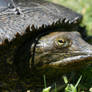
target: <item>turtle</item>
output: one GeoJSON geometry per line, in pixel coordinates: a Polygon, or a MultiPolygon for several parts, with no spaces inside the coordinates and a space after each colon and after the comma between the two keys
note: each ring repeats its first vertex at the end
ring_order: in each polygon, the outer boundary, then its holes
{"type": "Polygon", "coordinates": [[[85,41],[86,35],[85,36],[86,30],[85,32],[84,27],[81,27],[80,24],[83,18],[81,14],[77,13],[72,10],[61,5],[56,4],[43,0],[5,0],[0,0],[0,5],[2,5],[0,8],[0,60],[0,80],[1,84],[0,86],[2,89],[1,92],[2,92],[2,90],[10,90],[9,92],[16,90],[16,92],[23,92],[23,90],[26,90],[30,88],[34,90],[31,92],[40,92],[39,90],[37,91],[37,88],[42,88],[43,82],[42,78],[44,74],[47,76],[48,84],[52,84],[53,80],[57,81],[62,74],[76,70],[87,64],[91,63],[92,57],[92,46],[85,41]]]}

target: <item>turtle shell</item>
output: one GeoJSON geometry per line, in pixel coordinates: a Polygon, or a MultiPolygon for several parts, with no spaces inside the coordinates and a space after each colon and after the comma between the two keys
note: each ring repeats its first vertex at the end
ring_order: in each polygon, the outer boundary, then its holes
{"type": "Polygon", "coordinates": [[[41,0],[16,0],[14,1],[16,5],[19,9],[21,12],[21,14],[16,14],[13,7],[12,9],[8,7],[8,4],[11,3],[11,0],[6,0],[6,1],[2,0],[4,1],[1,0],[0,3],[0,5],[1,3],[3,8],[0,8],[0,44],[2,44],[6,39],[10,42],[14,39],[18,37],[15,35],[20,34],[18,35],[23,36],[25,34],[26,30],[27,27],[30,26],[30,32],[34,31],[33,30],[32,27],[34,26],[35,29],[39,29],[40,28],[44,25],[44,29],[45,28],[48,26],[52,26],[54,23],[54,27],[57,23],[60,24],[64,24],[66,27],[66,24],[73,25],[73,24],[75,25],[79,24],[82,19],[82,16],[79,14],[73,11],[72,10],[60,5],[59,5],[49,2],[41,0]],[[7,1],[7,3],[5,2],[7,1]],[[1,11],[2,10],[4,11],[1,11]]]}

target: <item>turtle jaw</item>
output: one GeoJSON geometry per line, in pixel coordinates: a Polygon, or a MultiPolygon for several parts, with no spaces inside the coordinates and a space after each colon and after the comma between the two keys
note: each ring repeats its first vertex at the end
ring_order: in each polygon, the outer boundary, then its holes
{"type": "Polygon", "coordinates": [[[65,58],[65,59],[54,62],[49,63],[50,66],[57,67],[65,66],[69,65],[73,66],[71,65],[82,63],[80,64],[85,64],[92,63],[91,61],[92,59],[92,55],[88,55],[90,54],[86,55],[82,55],[71,57],[65,58]]]}
{"type": "MultiPolygon", "coordinates": [[[[63,66],[72,65],[81,63],[82,64],[87,64],[92,63],[92,46],[90,45],[89,44],[87,48],[86,46],[87,50],[81,51],[74,51],[74,53],[73,53],[69,53],[72,54],[72,56],[64,58],[65,59],[57,60],[59,61],[49,63],[50,66],[54,66],[58,67],[63,66]],[[73,55],[74,54],[74,57],[73,55]]],[[[66,54],[67,54],[67,53],[66,52],[66,54]]]]}
{"type": "Polygon", "coordinates": [[[68,53],[66,52],[62,53],[61,51],[55,52],[56,51],[50,52],[48,51],[46,54],[45,52],[41,54],[38,55],[40,56],[36,55],[36,56],[40,57],[36,59],[35,57],[35,61],[39,60],[38,61],[38,62],[37,66],[41,68],[49,68],[60,69],[64,69],[65,71],[65,72],[78,69],[83,68],[86,64],[86,66],[91,63],[92,63],[92,50],[91,49],[92,47],[90,46],[91,47],[87,49],[87,52],[86,50],[82,51],[76,51],[72,52],[74,51],[69,51],[68,53]]]}
{"type": "MultiPolygon", "coordinates": [[[[85,42],[85,45],[86,47],[83,46],[82,47],[80,46],[80,48],[83,48],[79,50],[79,48],[77,50],[73,51],[74,49],[67,53],[72,54],[69,56],[63,59],[59,59],[58,61],[55,62],[50,62],[49,65],[53,67],[58,67],[59,69],[60,67],[68,67],[71,68],[71,67],[74,67],[75,68],[75,67],[82,67],[83,65],[86,65],[92,63],[92,46],[85,42]],[[84,48],[83,47],[84,47],[84,48]],[[78,50],[79,50],[79,51],[78,50]]],[[[65,54],[67,54],[66,52],[65,54]]],[[[76,46],[75,46],[76,47],[76,46]]],[[[70,48],[71,49],[71,48],[70,48]]]]}

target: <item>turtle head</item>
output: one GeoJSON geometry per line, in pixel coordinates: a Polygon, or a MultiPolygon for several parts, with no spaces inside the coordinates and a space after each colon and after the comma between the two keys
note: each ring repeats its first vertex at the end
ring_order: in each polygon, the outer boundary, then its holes
{"type": "Polygon", "coordinates": [[[54,32],[50,33],[46,35],[41,37],[38,41],[35,47],[34,65],[43,66],[44,68],[44,66],[60,68],[71,67],[69,68],[77,66],[82,67],[78,65],[81,64],[82,66],[85,62],[85,64],[90,63],[88,62],[92,60],[92,46],[86,42],[82,39],[80,33],[76,32],[54,32]]]}

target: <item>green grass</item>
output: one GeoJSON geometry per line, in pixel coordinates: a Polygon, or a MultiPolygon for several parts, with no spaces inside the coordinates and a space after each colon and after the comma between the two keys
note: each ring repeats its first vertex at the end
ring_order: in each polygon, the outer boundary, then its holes
{"type": "MultiPolygon", "coordinates": [[[[82,78],[82,76],[80,76],[76,84],[74,85],[69,83],[67,77],[65,76],[63,76],[63,79],[66,85],[65,90],[64,88],[64,92],[79,92],[77,88],[82,78]]],[[[45,88],[41,91],[44,92],[50,92],[51,86],[50,86],[46,88],[46,76],[44,76],[44,84],[45,88]]],[[[55,83],[55,87],[54,90],[55,88],[54,92],[58,92],[57,89],[56,85],[55,83]]],[[[91,90],[91,89],[90,88],[90,90],[91,90]]]]}
{"type": "Polygon", "coordinates": [[[82,14],[83,16],[83,23],[82,24],[87,26],[88,34],[91,35],[92,35],[92,0],[48,0],[62,5],[63,5],[70,8],[75,11],[82,14]]]}
{"type": "Polygon", "coordinates": [[[68,80],[66,76],[63,77],[64,81],[67,85],[65,88],[65,92],[78,92],[77,88],[79,84],[82,77],[81,75],[80,77],[75,85],[71,84],[68,83],[68,80]]]}
{"type": "MultiPolygon", "coordinates": [[[[78,87],[80,82],[82,78],[82,76],[80,76],[75,85],[71,83],[70,84],[66,76],[63,76],[63,79],[66,85],[66,88],[65,86],[64,91],[60,90],[63,92],[92,92],[92,88],[88,88],[90,89],[87,91],[82,90],[79,88],[78,87]]],[[[45,88],[41,91],[43,92],[51,92],[50,90],[51,88],[51,86],[47,87],[46,86],[45,82],[46,84],[46,76],[44,76],[44,84],[45,88]]],[[[55,90],[53,92],[59,92],[57,90],[56,83],[55,85],[55,89],[54,87],[55,90]]]]}

